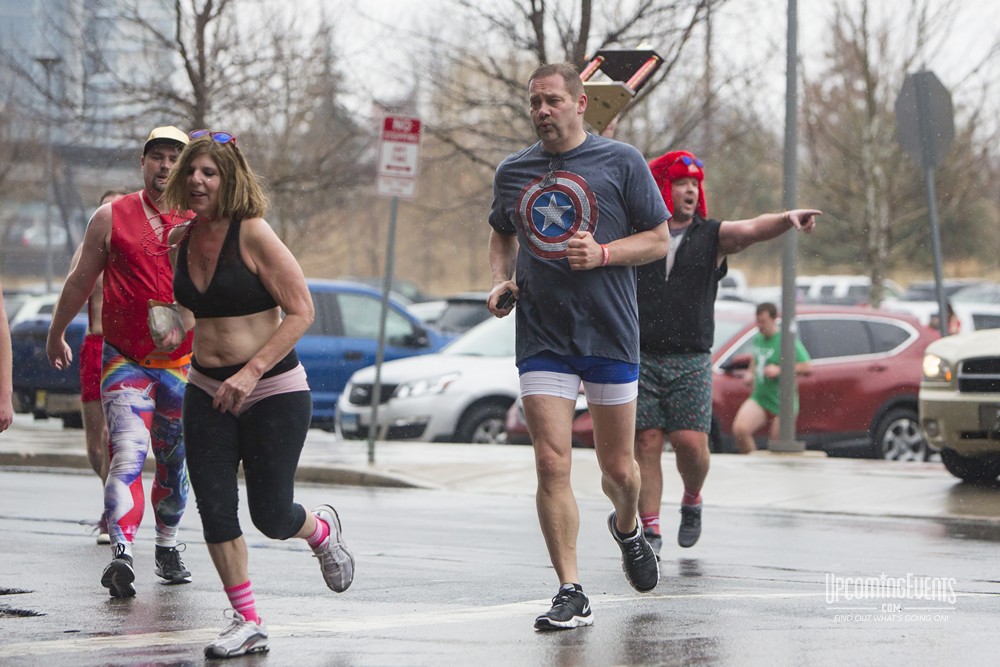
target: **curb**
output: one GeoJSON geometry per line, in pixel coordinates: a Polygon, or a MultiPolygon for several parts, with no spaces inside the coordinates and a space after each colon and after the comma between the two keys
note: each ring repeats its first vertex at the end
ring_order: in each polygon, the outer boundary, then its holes
{"type": "MultiPolygon", "coordinates": [[[[51,453],[38,454],[17,452],[18,453],[0,453],[0,466],[9,467],[52,468],[90,469],[90,465],[85,456],[51,453]]],[[[151,471],[153,464],[147,461],[151,471]]]]}
{"type": "MultiPolygon", "coordinates": [[[[363,468],[300,466],[296,473],[296,481],[306,483],[393,488],[407,488],[434,489],[434,485],[411,479],[404,475],[363,468]]],[[[8,452],[0,454],[0,467],[43,469],[48,468],[76,469],[90,471],[90,464],[85,456],[71,454],[8,452]]],[[[155,472],[155,458],[147,455],[143,472],[155,472]]]]}
{"type": "Polygon", "coordinates": [[[327,484],[392,488],[429,489],[437,488],[432,485],[416,481],[402,475],[367,469],[347,467],[328,467],[300,466],[296,473],[296,481],[304,483],[327,484]]]}

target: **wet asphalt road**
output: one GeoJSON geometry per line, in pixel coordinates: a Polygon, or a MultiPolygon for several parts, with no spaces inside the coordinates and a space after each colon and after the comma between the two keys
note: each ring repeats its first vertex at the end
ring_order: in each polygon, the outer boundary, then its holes
{"type": "MultiPolygon", "coordinates": [[[[997,664],[991,640],[1000,628],[997,554],[1000,523],[860,517],[706,508],[705,531],[699,545],[684,551],[667,539],[660,585],[649,595],[632,592],[621,573],[618,552],[605,527],[608,504],[594,499],[581,502],[580,565],[596,618],[594,627],[545,635],[532,630],[533,617],[547,608],[556,586],[537,526],[533,498],[410,489],[300,487],[299,500],[308,507],[331,501],[341,513],[347,539],[358,560],[353,588],[340,596],[324,588],[316,563],[302,541],[274,542],[262,537],[243,516],[258,607],[270,628],[271,652],[225,662],[236,665],[561,665],[888,665],[997,664]],[[828,601],[827,581],[882,576],[933,582],[956,595],[933,599],[877,599],[828,601]]],[[[97,546],[84,521],[95,519],[100,503],[98,484],[90,474],[0,470],[0,663],[7,665],[202,665],[202,648],[223,626],[227,601],[208,558],[193,503],[181,526],[185,562],[195,575],[192,584],[169,587],[155,583],[150,510],[136,540],[137,598],[111,600],[98,581],[111,551],[97,546]]],[[[663,520],[676,531],[676,516],[666,507],[663,520]]]]}

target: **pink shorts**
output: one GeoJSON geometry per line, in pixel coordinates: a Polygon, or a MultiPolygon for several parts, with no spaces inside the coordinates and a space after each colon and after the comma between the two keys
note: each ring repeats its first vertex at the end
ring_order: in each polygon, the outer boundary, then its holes
{"type": "Polygon", "coordinates": [[[101,401],[101,396],[100,390],[101,382],[103,336],[98,334],[87,334],[81,346],[79,357],[80,367],[81,393],[81,402],[101,401]]]}

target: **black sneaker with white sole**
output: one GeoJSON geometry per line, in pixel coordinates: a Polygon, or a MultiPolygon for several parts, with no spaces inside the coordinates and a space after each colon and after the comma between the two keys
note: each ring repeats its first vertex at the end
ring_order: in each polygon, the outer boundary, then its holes
{"type": "Polygon", "coordinates": [[[180,553],[187,546],[181,543],[180,547],[163,547],[156,545],[155,550],[155,574],[164,579],[164,584],[176,584],[191,583],[191,573],[185,566],[181,559],[180,553]]]}
{"type": "Polygon", "coordinates": [[[621,536],[616,527],[616,514],[613,510],[608,517],[608,527],[613,537],[620,547],[622,554],[622,567],[627,580],[632,587],[639,592],[648,592],[655,588],[659,579],[659,567],[655,553],[647,541],[641,528],[641,523],[636,519],[636,528],[632,535],[621,536]]]}
{"type": "Polygon", "coordinates": [[[110,597],[127,598],[136,596],[136,590],[133,583],[135,579],[133,564],[133,558],[127,553],[125,544],[117,544],[115,548],[115,556],[103,572],[101,580],[102,585],[109,590],[110,597]]]}
{"type": "Polygon", "coordinates": [[[572,629],[585,626],[592,626],[593,620],[589,600],[578,584],[571,587],[561,587],[555,597],[552,598],[552,606],[549,611],[536,617],[534,625],[535,629],[542,631],[572,629]]]}

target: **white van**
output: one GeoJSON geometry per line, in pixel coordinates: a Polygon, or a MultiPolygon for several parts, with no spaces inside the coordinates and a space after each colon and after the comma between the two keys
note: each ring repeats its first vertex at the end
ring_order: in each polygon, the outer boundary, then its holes
{"type": "MultiPolygon", "coordinates": [[[[871,280],[869,276],[849,275],[819,275],[797,277],[796,284],[802,296],[802,300],[807,303],[838,305],[866,305],[870,304],[871,280]]],[[[892,280],[886,279],[883,282],[883,299],[898,299],[904,290],[892,280]]]]}

